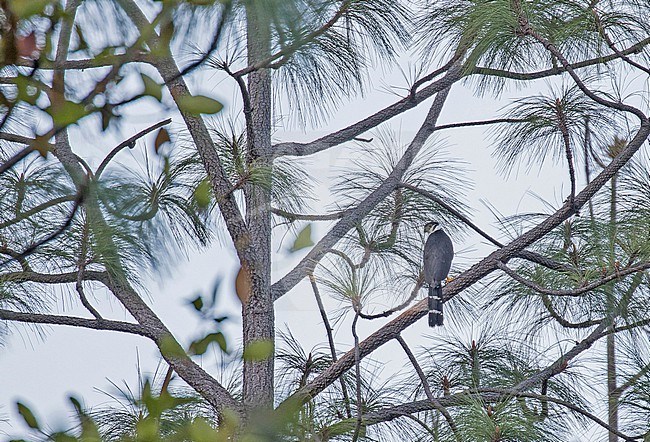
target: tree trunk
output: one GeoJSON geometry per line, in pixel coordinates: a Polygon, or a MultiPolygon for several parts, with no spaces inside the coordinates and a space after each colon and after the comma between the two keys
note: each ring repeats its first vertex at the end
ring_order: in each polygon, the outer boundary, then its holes
{"type": "MultiPolygon", "coordinates": [[[[611,324],[608,328],[609,333],[606,338],[607,365],[607,382],[608,404],[608,424],[613,430],[618,430],[618,403],[617,384],[616,361],[615,335],[613,331],[614,324],[611,324]]],[[[617,175],[614,175],[611,181],[610,222],[610,263],[616,266],[615,248],[616,232],[617,184],[617,175]]],[[[617,308],[614,290],[612,286],[608,307],[610,311],[617,308]]],[[[608,442],[618,442],[618,436],[610,430],[608,442]]]]}
{"type": "MultiPolygon", "coordinates": [[[[271,239],[270,182],[265,185],[247,183],[244,189],[246,201],[246,223],[251,234],[250,243],[253,256],[246,256],[250,276],[251,288],[250,298],[242,306],[244,351],[255,341],[267,341],[274,342],[274,314],[270,288],[271,284],[271,258],[270,253],[271,239]]],[[[248,98],[244,92],[244,100],[250,99],[249,105],[245,105],[248,144],[247,161],[250,168],[272,168],[271,143],[271,80],[269,70],[263,69],[250,74],[248,80],[248,98]]],[[[247,408],[269,407],[273,405],[273,385],[274,361],[272,356],[260,361],[245,361],[243,375],[243,399],[247,408]]],[[[269,25],[261,2],[250,2],[247,6],[247,40],[248,60],[249,66],[267,58],[270,52],[270,34],[269,25]]]]}

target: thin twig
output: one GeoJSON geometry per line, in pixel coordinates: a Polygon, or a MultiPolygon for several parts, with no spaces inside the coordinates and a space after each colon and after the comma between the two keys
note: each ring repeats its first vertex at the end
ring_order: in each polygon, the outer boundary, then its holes
{"type": "MultiPolygon", "coordinates": [[[[337,361],[337,354],[333,334],[333,330],[330,324],[320,293],[316,280],[313,274],[309,274],[309,278],[313,292],[316,299],[320,314],[327,334],[328,342],[333,363],[337,361]]],[[[350,418],[352,415],[350,405],[350,401],[346,385],[342,376],[340,381],[345,408],[347,417],[350,418]]]]}
{"type": "Polygon", "coordinates": [[[359,339],[356,328],[359,317],[359,310],[357,306],[355,309],[355,316],[352,325],[352,332],[354,340],[355,368],[356,392],[356,409],[357,413],[356,424],[352,440],[352,442],[356,442],[359,437],[362,424],[363,412],[363,407],[361,391],[360,355],[359,350],[359,339]]]}
{"type": "Polygon", "coordinates": [[[74,202],[73,208],[62,225],[50,234],[27,247],[26,249],[10,259],[0,263],[0,268],[4,267],[13,260],[19,261],[27,257],[39,248],[57,237],[70,227],[77,212],[84,198],[85,191],[81,189],[74,202]]]}
{"type": "Polygon", "coordinates": [[[369,320],[388,317],[397,312],[402,310],[410,305],[411,303],[417,296],[424,283],[424,275],[421,271],[415,283],[415,285],[410,295],[404,302],[397,306],[376,314],[367,314],[360,312],[359,316],[364,319],[369,320]]]}
{"type": "Polygon", "coordinates": [[[35,148],[31,146],[28,146],[15,154],[4,163],[0,165],[0,174],[4,173],[10,169],[15,165],[24,159],[30,154],[35,151],[35,148]]]}
{"type": "Polygon", "coordinates": [[[83,277],[86,267],[86,260],[88,244],[89,230],[88,221],[84,222],[80,253],[78,261],[78,265],[77,278],[75,286],[80,298],[82,304],[95,318],[100,320],[103,319],[99,312],[91,305],[86,296],[83,287],[83,277]]]}
{"type": "Polygon", "coordinates": [[[149,133],[172,122],[171,118],[168,118],[144,129],[119,144],[106,156],[97,169],[94,176],[97,181],[112,159],[122,150],[127,147],[132,148],[134,147],[136,141],[149,133]]]}
{"type": "Polygon", "coordinates": [[[541,294],[556,296],[578,297],[588,292],[604,285],[612,281],[628,275],[650,269],[650,262],[638,264],[634,266],[619,270],[610,275],[582,287],[572,290],[554,290],[545,288],[531,281],[526,279],[511,269],[500,261],[496,266],[503,271],[516,281],[541,294]]]}
{"type": "Polygon", "coordinates": [[[403,349],[421,381],[424,390],[427,397],[432,404],[434,408],[442,414],[446,420],[450,428],[458,441],[461,441],[457,432],[458,430],[453,418],[445,407],[441,405],[437,398],[433,394],[430,388],[427,378],[417,360],[405,341],[399,334],[396,339],[403,349]]]}

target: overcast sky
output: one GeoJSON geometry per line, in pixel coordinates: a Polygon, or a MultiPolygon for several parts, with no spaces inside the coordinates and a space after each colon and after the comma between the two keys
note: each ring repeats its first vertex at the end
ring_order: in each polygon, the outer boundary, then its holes
{"type": "MultiPolygon", "coordinates": [[[[138,367],[145,373],[153,373],[159,362],[158,352],[149,340],[119,333],[63,327],[43,327],[35,331],[32,327],[12,326],[11,333],[0,353],[0,410],[9,420],[0,429],[11,435],[21,435],[14,404],[17,400],[27,403],[40,419],[56,429],[68,424],[71,410],[67,397],[71,394],[83,399],[86,405],[93,406],[109,401],[109,396],[99,391],[114,392],[109,380],[119,384],[124,382],[137,391],[138,367]]],[[[463,128],[446,131],[437,136],[446,141],[448,155],[467,161],[467,175],[475,185],[468,193],[467,201],[474,210],[473,220],[486,231],[498,237],[498,229],[485,201],[504,215],[547,209],[536,195],[558,207],[568,194],[568,178],[563,164],[554,165],[549,161],[543,169],[526,172],[525,168],[507,180],[497,173],[486,128],[463,128]]],[[[198,293],[208,293],[217,278],[224,278],[219,298],[220,313],[231,317],[226,326],[229,342],[238,346],[241,323],[239,302],[233,293],[232,284],[237,264],[232,246],[216,244],[207,250],[191,252],[188,260],[178,262],[169,273],[147,279],[147,301],[171,330],[185,343],[200,335],[202,325],[186,302],[198,293]]],[[[343,127],[397,100],[396,96],[386,92],[386,86],[404,86],[404,81],[398,70],[372,73],[373,90],[364,97],[343,105],[324,126],[313,131],[281,130],[275,135],[282,140],[309,140],[335,129],[343,127]]],[[[324,342],[322,326],[310,288],[303,282],[276,303],[277,330],[289,329],[300,339],[307,351],[314,345],[324,342]]],[[[547,89],[544,82],[538,82],[534,88],[506,91],[501,98],[474,96],[470,87],[460,84],[454,85],[438,122],[445,123],[494,118],[509,99],[547,89]]],[[[315,212],[323,211],[324,203],[329,202],[326,192],[329,181],[336,172],[335,166],[342,166],[351,147],[328,150],[307,160],[308,169],[320,182],[319,199],[312,205],[315,212]]],[[[454,266],[460,271],[493,249],[476,236],[470,235],[454,247],[458,252],[454,266]]],[[[428,102],[389,122],[388,127],[398,132],[405,143],[413,136],[428,109],[428,102]]],[[[280,244],[284,231],[279,229],[274,245],[281,250],[274,257],[273,272],[275,281],[291,268],[307,251],[291,254],[287,252],[291,234],[280,244]]],[[[424,337],[448,332],[454,328],[450,322],[442,329],[430,330],[424,319],[405,332],[404,337],[415,348],[430,343],[424,337]]],[[[388,377],[404,368],[404,359],[396,346],[388,343],[372,356],[386,362],[383,375],[388,377]]],[[[230,83],[216,82],[213,87],[210,82],[201,82],[203,91],[224,101],[225,113],[232,112],[230,83]]],[[[100,303],[101,313],[113,319],[132,320],[115,301],[108,301],[104,292],[99,291],[92,295],[100,303]]],[[[124,126],[121,139],[126,138],[146,126],[162,119],[165,115],[146,113],[139,114],[137,126],[124,126]]],[[[65,296],[57,311],[71,315],[88,316],[71,296],[65,296]]],[[[345,322],[337,328],[336,340],[347,348],[353,340],[345,322]]],[[[381,321],[363,322],[360,331],[362,339],[380,326],[381,321]]],[[[209,351],[201,360],[202,366],[215,373],[215,356],[209,351]]],[[[314,239],[326,232],[325,224],[315,226],[314,239]]],[[[336,301],[327,299],[327,306],[330,311],[339,307],[336,301]]],[[[179,118],[175,117],[172,129],[181,129],[179,118]]],[[[78,142],[85,135],[75,130],[73,135],[78,142]]],[[[149,149],[153,143],[150,136],[146,142],[149,149]]],[[[104,147],[111,147],[112,139],[104,147]]]]}

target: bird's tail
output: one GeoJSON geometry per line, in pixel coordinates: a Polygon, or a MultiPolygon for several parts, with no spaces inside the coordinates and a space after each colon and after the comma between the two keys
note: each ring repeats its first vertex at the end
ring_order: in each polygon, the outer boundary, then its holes
{"type": "Polygon", "coordinates": [[[428,322],[430,327],[441,326],[443,325],[443,312],[442,291],[441,282],[436,282],[433,286],[429,286],[428,299],[428,307],[429,311],[428,322]]]}

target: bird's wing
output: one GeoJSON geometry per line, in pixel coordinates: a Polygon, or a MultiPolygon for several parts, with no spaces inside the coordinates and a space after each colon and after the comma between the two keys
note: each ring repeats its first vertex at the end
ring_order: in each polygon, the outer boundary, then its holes
{"type": "Polygon", "coordinates": [[[451,266],[451,262],[453,258],[453,245],[448,235],[442,231],[438,231],[431,234],[425,243],[424,252],[424,271],[425,281],[429,284],[433,284],[446,278],[449,272],[451,266]]]}
{"type": "Polygon", "coordinates": [[[430,234],[425,244],[423,261],[424,267],[424,276],[426,284],[433,284],[434,282],[433,278],[435,262],[435,254],[436,242],[435,238],[433,234],[430,234]]]}

